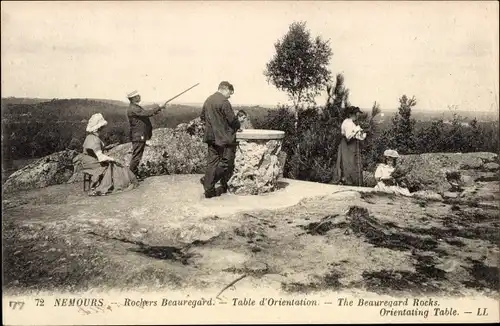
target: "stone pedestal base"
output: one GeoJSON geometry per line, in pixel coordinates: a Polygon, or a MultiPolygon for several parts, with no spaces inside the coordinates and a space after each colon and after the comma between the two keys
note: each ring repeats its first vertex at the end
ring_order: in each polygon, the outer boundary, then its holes
{"type": "Polygon", "coordinates": [[[278,179],[282,173],[283,167],[279,159],[284,132],[280,131],[251,129],[253,130],[245,130],[237,134],[237,140],[239,144],[236,150],[235,165],[234,173],[228,184],[229,188],[229,192],[239,195],[256,195],[270,192],[276,189],[278,179]]]}

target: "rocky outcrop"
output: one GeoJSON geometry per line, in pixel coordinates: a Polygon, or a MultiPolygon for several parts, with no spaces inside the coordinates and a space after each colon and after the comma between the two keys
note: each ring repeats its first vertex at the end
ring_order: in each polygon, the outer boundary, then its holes
{"type": "Polygon", "coordinates": [[[73,174],[73,159],[79,152],[72,150],[66,150],[64,151],[58,152],[42,158],[24,167],[10,175],[3,186],[3,192],[11,192],[27,190],[65,183],[70,179],[73,174]]]}
{"type": "MultiPolygon", "coordinates": [[[[196,118],[186,123],[181,123],[175,128],[175,132],[179,132],[188,134],[198,139],[202,139],[204,134],[204,125],[200,118],[196,118]]],[[[253,125],[250,119],[248,117],[241,125],[241,129],[254,129],[253,125]]]]}
{"type": "MultiPolygon", "coordinates": [[[[189,134],[167,128],[154,129],[152,139],[147,143],[142,160],[138,168],[140,176],[144,177],[169,174],[183,174],[200,173],[204,171],[205,166],[206,146],[198,139],[190,136],[189,134]]],[[[132,152],[132,143],[127,143],[118,146],[109,151],[108,155],[112,156],[120,161],[125,165],[129,164],[132,152]]]]}
{"type": "MultiPolygon", "coordinates": [[[[200,139],[182,131],[166,128],[154,129],[152,138],[147,144],[142,161],[139,166],[139,174],[144,177],[169,174],[181,174],[202,173],[205,168],[206,147],[200,139]]],[[[83,173],[75,173],[72,160],[80,151],[66,150],[40,159],[11,174],[3,186],[3,192],[10,192],[40,188],[52,185],[66,183],[83,182],[83,173]]],[[[117,146],[105,154],[115,158],[127,167],[131,157],[132,147],[131,142],[117,146]]]]}
{"type": "MultiPolygon", "coordinates": [[[[142,161],[139,166],[139,176],[144,177],[169,174],[179,174],[202,173],[205,169],[206,145],[202,142],[204,130],[204,126],[199,117],[186,123],[181,123],[175,128],[162,128],[154,129],[152,138],[147,144],[142,161]]],[[[69,149],[45,157],[28,165],[9,176],[4,184],[3,191],[10,192],[44,187],[57,184],[83,182],[83,173],[73,173],[74,169],[72,160],[80,150],[69,149]]],[[[129,165],[132,148],[131,143],[125,143],[117,146],[106,153],[115,158],[127,167],[129,165]]],[[[253,128],[249,119],[243,127],[245,129],[253,128]]]]}
{"type": "Polygon", "coordinates": [[[282,170],[279,160],[279,154],[281,150],[282,141],[273,139],[271,140],[239,140],[235,161],[235,168],[233,176],[228,184],[230,192],[241,195],[257,195],[275,190],[277,184],[277,180],[282,170]]]}
{"type": "Polygon", "coordinates": [[[498,156],[494,153],[479,152],[475,153],[429,153],[410,155],[402,155],[399,161],[401,168],[407,172],[404,179],[409,189],[413,192],[425,190],[434,192],[441,195],[447,192],[457,192],[464,188],[472,185],[477,181],[491,181],[498,180],[498,156]]]}
{"type": "Polygon", "coordinates": [[[500,167],[500,165],[497,163],[492,162],[484,164],[483,168],[488,171],[498,171],[500,167]]]}
{"type": "Polygon", "coordinates": [[[194,138],[202,139],[204,134],[204,125],[199,117],[195,119],[190,121],[186,123],[182,123],[178,125],[175,129],[175,132],[180,133],[185,133],[193,137],[194,138]]]}
{"type": "Polygon", "coordinates": [[[177,242],[185,244],[191,244],[194,242],[205,242],[213,239],[219,236],[224,231],[220,224],[216,224],[199,221],[195,223],[186,223],[180,227],[173,227],[168,230],[172,233],[171,238],[176,240],[177,242]]]}
{"type": "MultiPolygon", "coordinates": [[[[430,153],[400,156],[400,166],[407,172],[404,178],[405,185],[413,192],[421,192],[424,197],[442,198],[443,196],[449,198],[481,181],[499,181],[500,164],[497,154],[481,152],[479,153],[430,153]]],[[[148,143],[138,173],[144,177],[157,175],[203,173],[205,168],[206,145],[202,142],[204,127],[201,119],[197,118],[187,123],[179,124],[175,129],[159,128],[154,130],[152,139],[148,143]]],[[[234,192],[242,194],[256,194],[271,191],[275,188],[277,176],[282,176],[286,155],[281,149],[281,140],[248,141],[242,140],[236,158],[235,174],[231,182],[231,188],[234,192]]],[[[72,150],[67,150],[47,156],[28,165],[9,176],[3,187],[4,192],[33,189],[68,182],[81,182],[83,178],[79,173],[73,174],[73,165],[72,160],[79,152],[72,150]]],[[[118,145],[106,154],[118,159],[123,165],[129,165],[132,147],[130,143],[118,145]]],[[[364,171],[363,176],[364,186],[373,187],[376,183],[372,172],[364,171]]],[[[251,125],[245,125],[242,129],[251,129],[251,125]]]]}
{"type": "Polygon", "coordinates": [[[441,201],[443,200],[443,196],[433,191],[429,190],[420,190],[413,193],[413,197],[416,198],[429,201],[441,201]]]}

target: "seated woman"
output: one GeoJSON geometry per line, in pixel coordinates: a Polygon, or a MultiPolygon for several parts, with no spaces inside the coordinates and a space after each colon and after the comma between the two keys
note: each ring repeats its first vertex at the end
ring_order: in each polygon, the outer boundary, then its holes
{"type": "Polygon", "coordinates": [[[375,178],[377,182],[375,189],[382,192],[398,194],[405,196],[412,196],[408,189],[399,185],[397,181],[394,177],[394,173],[396,170],[396,165],[399,154],[394,150],[387,150],[383,152],[386,159],[385,165],[384,163],[379,164],[376,169],[375,174],[375,178]]]}
{"type": "Polygon", "coordinates": [[[138,185],[138,181],[134,174],[129,169],[118,162],[113,158],[103,153],[104,145],[99,136],[100,131],[107,125],[107,122],[99,112],[90,118],[87,127],[87,136],[83,145],[83,153],[79,154],[73,161],[75,165],[75,170],[84,173],[91,174],[91,189],[88,196],[96,196],[105,195],[116,192],[133,189],[138,185]]]}
{"type": "Polygon", "coordinates": [[[245,110],[238,110],[235,114],[240,121],[240,129],[237,131],[240,131],[244,129],[254,129],[254,128],[245,110]]]}

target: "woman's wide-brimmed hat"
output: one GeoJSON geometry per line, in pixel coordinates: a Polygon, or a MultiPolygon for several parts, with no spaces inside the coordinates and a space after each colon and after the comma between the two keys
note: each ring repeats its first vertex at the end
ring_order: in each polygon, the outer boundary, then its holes
{"type": "Polygon", "coordinates": [[[348,116],[358,113],[362,113],[362,112],[359,107],[354,106],[350,106],[345,109],[345,111],[347,116],[348,116]]]}
{"type": "Polygon", "coordinates": [[[384,151],[384,156],[387,157],[395,158],[399,158],[399,155],[397,151],[395,150],[391,150],[389,149],[384,151]]]}
{"type": "Polygon", "coordinates": [[[92,115],[88,122],[88,124],[86,130],[88,132],[94,132],[98,130],[100,128],[107,125],[107,121],[104,118],[101,113],[97,113],[93,115],[92,115]]]}

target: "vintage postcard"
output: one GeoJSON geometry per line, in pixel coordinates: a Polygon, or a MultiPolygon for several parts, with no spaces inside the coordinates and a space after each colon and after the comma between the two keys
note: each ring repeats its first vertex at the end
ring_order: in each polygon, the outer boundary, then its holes
{"type": "Polygon", "coordinates": [[[1,1],[2,132],[3,320],[4,325],[81,325],[295,323],[491,323],[499,321],[500,169],[499,148],[499,4],[495,1],[387,1],[1,1]]]}

